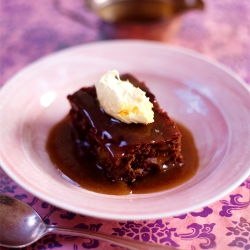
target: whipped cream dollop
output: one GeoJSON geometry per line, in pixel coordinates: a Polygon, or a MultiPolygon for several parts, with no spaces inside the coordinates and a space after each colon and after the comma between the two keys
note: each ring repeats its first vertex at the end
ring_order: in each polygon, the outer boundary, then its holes
{"type": "Polygon", "coordinates": [[[146,124],[154,122],[154,113],[152,109],[153,105],[146,96],[146,93],[139,88],[134,87],[129,81],[124,81],[120,80],[118,70],[112,70],[103,75],[99,81],[95,83],[95,85],[100,106],[106,113],[122,122],[127,123],[141,123],[146,124]]]}

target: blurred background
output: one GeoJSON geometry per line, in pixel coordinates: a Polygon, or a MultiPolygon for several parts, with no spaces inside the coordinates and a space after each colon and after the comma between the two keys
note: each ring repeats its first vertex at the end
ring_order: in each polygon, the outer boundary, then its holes
{"type": "MultiPolygon", "coordinates": [[[[53,52],[73,46],[96,41],[110,39],[110,37],[103,35],[103,21],[91,10],[89,0],[73,0],[69,1],[55,0],[31,1],[33,0],[0,0],[0,86],[6,82],[11,76],[30,63],[40,58],[53,52]]],[[[201,53],[226,65],[237,73],[248,83],[250,83],[250,75],[249,71],[250,59],[250,0],[244,0],[238,1],[232,0],[203,0],[204,6],[204,10],[196,9],[185,11],[173,34],[163,41],[169,44],[180,46],[192,49],[201,53]]],[[[183,1],[177,0],[173,0],[174,3],[181,8],[183,7],[183,1]]],[[[196,0],[186,0],[186,4],[193,5],[196,0]]]]}

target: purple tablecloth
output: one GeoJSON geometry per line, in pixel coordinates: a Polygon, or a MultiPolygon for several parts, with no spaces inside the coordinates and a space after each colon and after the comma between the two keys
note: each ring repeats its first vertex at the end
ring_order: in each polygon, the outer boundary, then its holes
{"type": "MultiPolygon", "coordinates": [[[[41,215],[46,223],[70,227],[77,227],[140,240],[175,246],[181,249],[250,249],[250,177],[246,180],[236,189],[222,199],[202,209],[178,216],[153,220],[131,221],[111,221],[84,216],[65,211],[36,198],[13,181],[0,168],[0,192],[4,193],[22,200],[35,208],[41,215]]],[[[25,0],[0,0],[0,86],[4,84],[10,77],[30,63],[46,55],[75,45],[87,43],[103,39],[98,28],[98,19],[88,11],[81,0],[64,1],[63,5],[57,6],[58,1],[48,0],[39,1],[25,0]]],[[[250,0],[237,1],[233,0],[205,0],[206,7],[204,11],[191,12],[185,15],[179,31],[168,43],[192,49],[226,65],[244,79],[246,83],[250,85],[250,0]]],[[[94,240],[66,235],[57,235],[53,234],[45,237],[25,249],[115,249],[117,248],[108,244],[94,240]]]]}

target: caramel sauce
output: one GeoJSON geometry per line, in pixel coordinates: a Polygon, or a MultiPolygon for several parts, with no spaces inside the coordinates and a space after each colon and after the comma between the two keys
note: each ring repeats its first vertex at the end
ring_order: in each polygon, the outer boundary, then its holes
{"type": "Polygon", "coordinates": [[[197,170],[199,161],[198,154],[192,135],[188,129],[180,124],[176,124],[182,134],[182,152],[184,159],[184,164],[169,170],[161,171],[151,174],[135,181],[129,187],[125,182],[121,181],[113,182],[105,176],[102,170],[97,167],[95,158],[89,154],[78,155],[76,145],[73,139],[73,129],[69,124],[67,118],[66,118],[53,127],[48,138],[46,148],[52,162],[60,171],[62,173],[78,185],[85,189],[100,193],[116,195],[137,194],[157,192],[173,188],[187,181],[194,176],[197,170]]]}
{"type": "Polygon", "coordinates": [[[97,14],[104,20],[108,22],[115,23],[147,23],[161,20],[172,17],[185,9],[184,4],[182,0],[169,1],[153,0],[155,1],[150,0],[136,1],[129,1],[121,1],[110,4],[97,11],[97,14]]]}

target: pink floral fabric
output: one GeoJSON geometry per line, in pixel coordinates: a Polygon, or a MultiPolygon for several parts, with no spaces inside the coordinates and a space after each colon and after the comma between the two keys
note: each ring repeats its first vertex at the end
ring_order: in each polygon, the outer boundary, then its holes
{"type": "MultiPolygon", "coordinates": [[[[20,199],[32,206],[39,212],[46,223],[55,224],[62,226],[82,228],[143,241],[155,242],[164,245],[169,245],[184,249],[196,250],[201,249],[250,249],[250,177],[243,182],[240,186],[220,200],[201,209],[177,216],[152,220],[130,221],[112,221],[88,217],[63,210],[36,198],[25,190],[12,180],[0,168],[0,192],[20,199]]],[[[59,50],[73,46],[103,39],[99,30],[99,20],[86,7],[84,1],[80,0],[63,1],[51,0],[36,1],[28,0],[1,0],[0,5],[0,84],[1,87],[10,77],[30,63],[44,56],[59,50]]],[[[176,35],[168,43],[195,50],[213,59],[222,63],[235,72],[250,85],[250,4],[249,0],[236,1],[232,0],[204,0],[206,7],[204,11],[193,11],[184,16],[180,29],[176,35]]],[[[119,249],[106,243],[82,237],[74,237],[67,235],[58,235],[52,234],[23,249],[75,249],[119,249]]]]}

